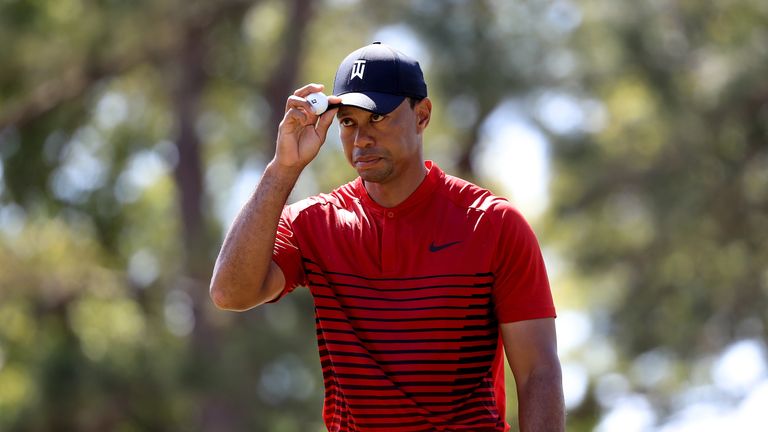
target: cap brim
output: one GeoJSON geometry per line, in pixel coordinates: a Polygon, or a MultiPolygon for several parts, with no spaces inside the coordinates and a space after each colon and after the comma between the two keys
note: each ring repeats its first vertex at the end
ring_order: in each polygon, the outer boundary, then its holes
{"type": "Polygon", "coordinates": [[[394,95],[385,93],[368,92],[364,93],[357,93],[353,92],[340,95],[337,96],[341,98],[341,106],[351,106],[360,108],[378,114],[388,114],[399,106],[405,98],[405,96],[394,95]]]}

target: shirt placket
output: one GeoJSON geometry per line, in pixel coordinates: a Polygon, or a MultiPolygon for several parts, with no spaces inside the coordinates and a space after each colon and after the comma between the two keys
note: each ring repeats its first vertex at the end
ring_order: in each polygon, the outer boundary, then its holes
{"type": "Polygon", "coordinates": [[[397,255],[397,244],[396,237],[397,233],[398,217],[397,212],[390,210],[385,210],[384,215],[381,246],[382,272],[385,274],[390,274],[395,271],[397,255]]]}

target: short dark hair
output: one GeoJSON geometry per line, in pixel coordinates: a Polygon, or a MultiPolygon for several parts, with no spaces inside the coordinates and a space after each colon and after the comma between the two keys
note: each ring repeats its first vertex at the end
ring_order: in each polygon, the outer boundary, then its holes
{"type": "Polygon", "coordinates": [[[409,97],[411,96],[407,97],[410,107],[413,109],[417,103],[424,99],[422,98],[409,97]]]}

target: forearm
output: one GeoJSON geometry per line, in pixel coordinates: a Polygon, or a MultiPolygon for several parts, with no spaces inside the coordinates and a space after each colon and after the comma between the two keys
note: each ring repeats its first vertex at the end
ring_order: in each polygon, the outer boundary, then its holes
{"type": "MultiPolygon", "coordinates": [[[[287,99],[285,115],[279,126],[274,159],[267,167],[255,191],[238,215],[227,233],[213,271],[210,288],[210,294],[215,304],[220,308],[234,310],[245,310],[270,300],[278,294],[284,282],[282,272],[271,260],[281,211],[301,172],[318,154],[337,109],[328,110],[319,117],[313,113],[311,104],[303,98],[313,92],[323,91],[324,86],[316,84],[309,84],[297,90],[287,99]]],[[[340,98],[333,96],[329,98],[329,103],[340,103],[340,98]]]]}
{"type": "Polygon", "coordinates": [[[562,376],[559,364],[535,370],[525,379],[518,383],[517,387],[519,403],[518,410],[520,428],[521,432],[551,432],[564,431],[565,426],[565,415],[564,400],[562,388],[562,376]]]}
{"type": "Polygon", "coordinates": [[[287,199],[297,180],[300,170],[284,168],[273,162],[267,166],[255,191],[238,214],[227,233],[215,265],[210,288],[212,297],[216,305],[223,309],[242,310],[256,306],[270,300],[271,296],[266,281],[269,271],[279,218],[287,199]]]}

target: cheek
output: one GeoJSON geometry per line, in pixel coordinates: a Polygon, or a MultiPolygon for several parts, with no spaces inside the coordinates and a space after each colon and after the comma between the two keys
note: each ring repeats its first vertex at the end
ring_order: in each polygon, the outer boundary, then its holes
{"type": "Polygon", "coordinates": [[[347,135],[342,131],[340,131],[339,136],[342,146],[343,151],[347,159],[351,161],[352,156],[353,142],[350,138],[348,133],[347,135]]]}

